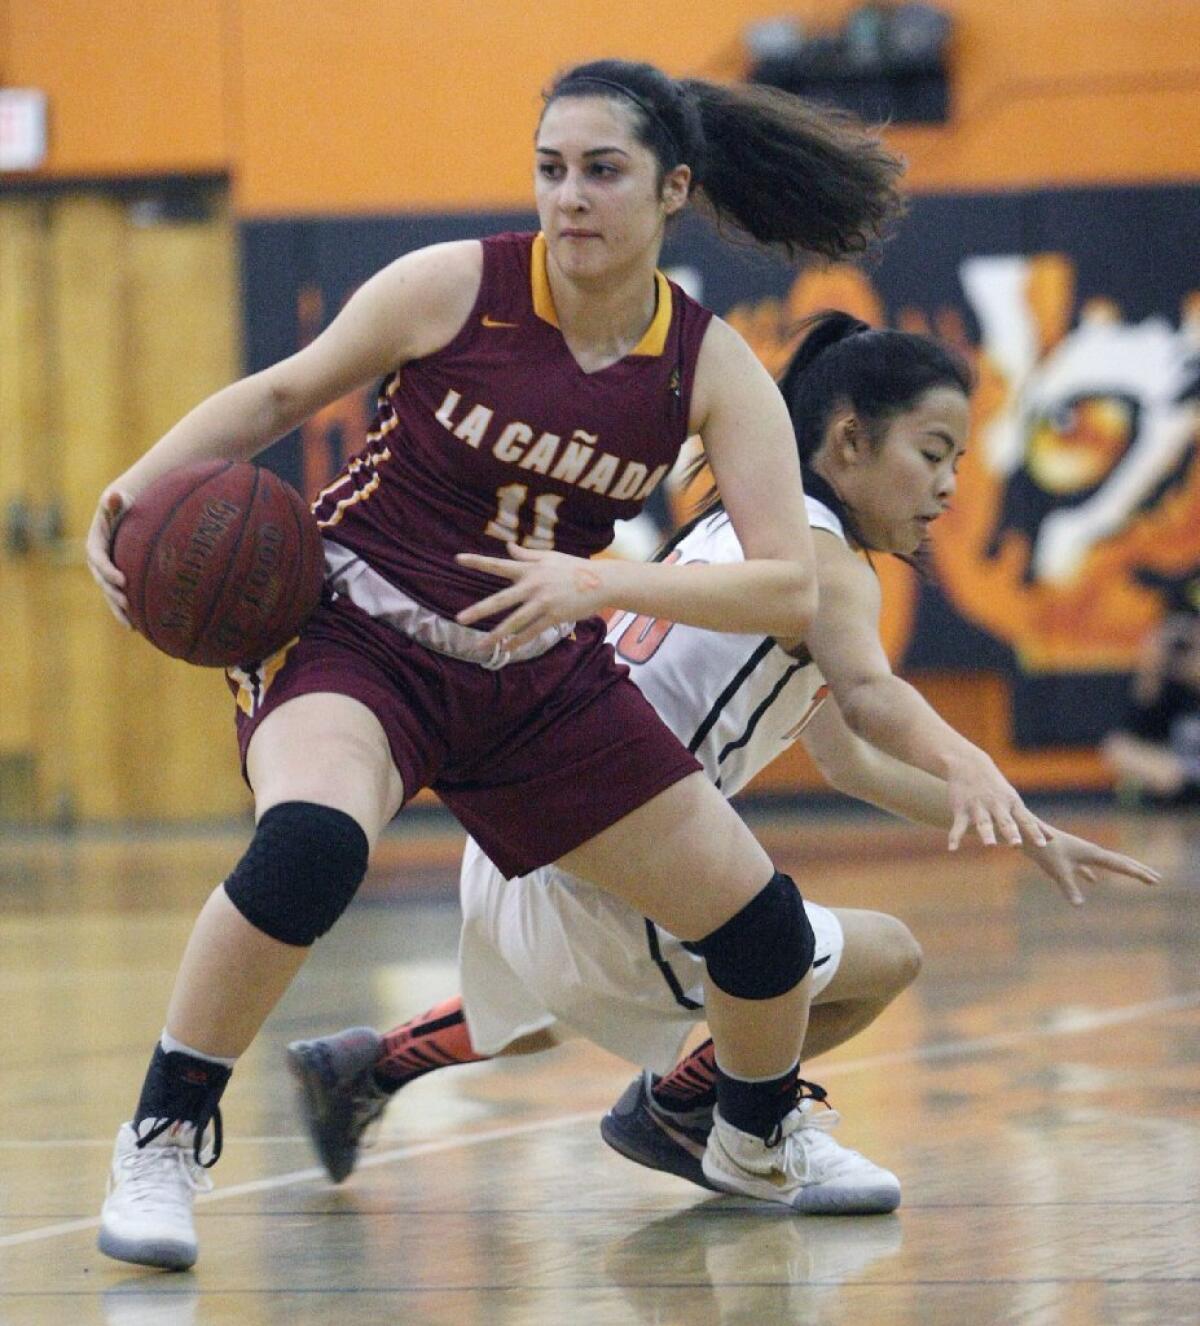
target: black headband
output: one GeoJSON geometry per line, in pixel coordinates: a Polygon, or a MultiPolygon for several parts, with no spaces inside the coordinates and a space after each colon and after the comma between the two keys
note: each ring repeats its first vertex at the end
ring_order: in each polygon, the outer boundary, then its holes
{"type": "Polygon", "coordinates": [[[684,157],[678,138],[651,105],[640,96],[619,82],[602,77],[585,74],[576,76],[570,75],[554,89],[551,99],[569,93],[572,88],[581,84],[591,84],[607,88],[618,93],[636,104],[651,122],[655,124],[667,138],[679,161],[683,161],[684,157]]]}

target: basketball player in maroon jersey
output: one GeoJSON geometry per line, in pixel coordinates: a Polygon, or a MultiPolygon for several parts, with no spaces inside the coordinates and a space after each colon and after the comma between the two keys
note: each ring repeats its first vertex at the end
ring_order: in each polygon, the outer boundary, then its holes
{"type": "MultiPolygon", "coordinates": [[[[811,544],[791,426],[779,392],[742,339],[655,271],[666,224],[698,189],[714,211],[765,245],[838,257],[864,249],[898,210],[898,162],[855,123],[770,90],[675,82],[652,67],[607,61],[572,69],[550,89],[536,138],[536,195],[542,234],[439,245],[404,256],[367,282],[311,346],[203,401],[102,494],[89,539],[89,563],[116,614],[123,615],[122,579],[107,553],[119,512],[162,472],[197,459],[249,459],[335,397],[387,374],[368,444],[315,506],[328,542],[328,598],[289,650],[235,673],[241,752],[258,819],[249,850],[201,910],[133,1118],[119,1130],[99,1246],[117,1259],[169,1267],[191,1266],[197,1253],[192,1211],[207,1124],[214,1123],[209,1165],[220,1152],[219,1099],[233,1066],[318,939],[349,904],[380,831],[419,788],[432,785],[500,868],[520,875],[556,859],[695,945],[707,962],[707,1015],[716,1047],[723,1187],[806,1210],[824,1179],[794,1100],[814,941],[794,884],[782,875],[604,648],[600,608],[615,607],[724,631],[800,637],[815,610],[811,544]],[[680,567],[587,560],[610,540],[614,521],[637,512],[689,433],[699,433],[746,559],[737,565],[680,567]]],[[[986,842],[1042,840],[1045,832],[988,759],[931,749],[929,764],[948,779],[955,815],[952,846],[971,828],[986,842]]],[[[895,1204],[895,1177],[862,1160],[842,1198],[853,1210],[895,1204]]]]}

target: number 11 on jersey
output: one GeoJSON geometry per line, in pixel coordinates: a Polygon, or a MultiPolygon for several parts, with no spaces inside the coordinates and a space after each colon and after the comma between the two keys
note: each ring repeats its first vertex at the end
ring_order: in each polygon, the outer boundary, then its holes
{"type": "Polygon", "coordinates": [[[564,498],[557,494],[539,494],[533,502],[533,528],[523,539],[520,532],[520,516],[529,494],[528,485],[515,483],[500,487],[496,492],[497,511],[484,530],[487,535],[505,542],[519,542],[523,547],[539,550],[552,550],[554,546],[554,531],[559,519],[558,508],[564,498]]]}

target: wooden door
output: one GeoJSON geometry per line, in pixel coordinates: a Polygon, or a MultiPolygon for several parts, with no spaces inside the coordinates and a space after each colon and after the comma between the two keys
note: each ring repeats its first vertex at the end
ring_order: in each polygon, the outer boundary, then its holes
{"type": "Polygon", "coordinates": [[[239,364],[236,244],[222,197],[199,189],[165,195],[148,187],[134,195],[98,189],[0,198],[0,618],[8,626],[0,666],[0,817],[48,822],[204,820],[239,813],[249,804],[236,767],[231,710],[221,674],[171,661],[113,622],[83,563],[83,541],[99,492],[192,405],[236,376],[239,364]]]}

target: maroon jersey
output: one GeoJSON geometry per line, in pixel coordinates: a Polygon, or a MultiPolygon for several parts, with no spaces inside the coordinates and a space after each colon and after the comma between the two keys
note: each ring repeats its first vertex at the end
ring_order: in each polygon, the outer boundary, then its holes
{"type": "Polygon", "coordinates": [[[313,505],[326,538],[350,550],[417,601],[447,617],[494,591],[496,579],[459,566],[453,558],[462,551],[504,556],[505,541],[587,557],[609,544],[615,520],[633,517],[671,467],[686,436],[696,360],[711,314],[658,272],[656,314],[641,343],[623,360],[596,372],[586,373],[574,359],[559,329],[548,281],[544,238],[528,234],[507,234],[483,240],[483,274],[478,298],[464,326],[446,347],[391,374],[383,383],[368,443],[313,505]]]}

